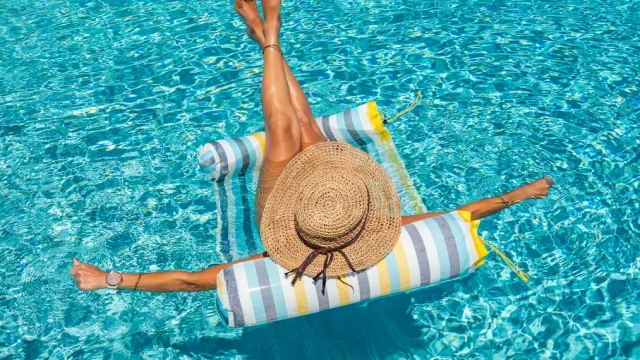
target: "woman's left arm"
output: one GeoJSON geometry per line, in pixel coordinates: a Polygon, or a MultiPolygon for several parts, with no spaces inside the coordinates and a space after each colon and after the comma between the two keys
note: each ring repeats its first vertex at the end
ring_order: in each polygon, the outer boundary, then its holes
{"type": "MultiPolygon", "coordinates": [[[[159,272],[138,274],[132,274],[122,273],[122,281],[118,287],[120,289],[153,292],[186,292],[203,291],[215,289],[217,285],[217,276],[220,271],[227,267],[236,263],[242,262],[265,257],[266,253],[265,253],[233,262],[215,266],[196,272],[174,271],[159,272]]],[[[80,263],[77,259],[74,259],[74,265],[70,271],[79,289],[83,291],[90,291],[108,288],[106,280],[108,273],[91,264],[80,263]]]]}

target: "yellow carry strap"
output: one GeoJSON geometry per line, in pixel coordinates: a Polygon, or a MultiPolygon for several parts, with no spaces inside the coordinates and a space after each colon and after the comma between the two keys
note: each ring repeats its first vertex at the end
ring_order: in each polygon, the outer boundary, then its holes
{"type": "Polygon", "coordinates": [[[528,274],[525,272],[518,266],[514,263],[499,249],[495,246],[491,244],[480,238],[480,240],[483,244],[487,246],[497,253],[503,260],[511,270],[519,276],[524,282],[528,282],[530,278],[528,274]]]}
{"type": "Polygon", "coordinates": [[[387,124],[393,121],[415,108],[421,102],[422,98],[422,92],[418,90],[416,99],[406,108],[398,113],[394,116],[388,120],[383,120],[383,124],[387,124]]]}

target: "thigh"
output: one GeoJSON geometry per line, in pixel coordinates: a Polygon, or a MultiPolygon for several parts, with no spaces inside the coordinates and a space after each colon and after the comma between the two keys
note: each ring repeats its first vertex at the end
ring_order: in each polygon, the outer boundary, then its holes
{"type": "Polygon", "coordinates": [[[324,136],[320,137],[307,124],[297,121],[290,127],[281,125],[287,122],[275,122],[281,126],[273,126],[274,124],[265,119],[265,137],[266,147],[265,154],[256,191],[256,199],[255,204],[256,214],[255,219],[259,228],[264,207],[278,179],[290,161],[301,151],[313,145],[326,140],[324,136]]]}
{"type": "Polygon", "coordinates": [[[256,214],[255,219],[258,226],[259,227],[263,209],[269,196],[279,177],[288,164],[301,150],[301,132],[297,121],[293,127],[285,126],[276,127],[265,118],[265,137],[266,147],[257,187],[256,192],[255,204],[256,214]]]}
{"type": "Polygon", "coordinates": [[[256,213],[255,218],[256,223],[260,228],[260,223],[262,216],[262,212],[271,193],[279,177],[290,161],[280,161],[268,160],[266,156],[260,172],[258,184],[256,189],[255,206],[256,213]]]}

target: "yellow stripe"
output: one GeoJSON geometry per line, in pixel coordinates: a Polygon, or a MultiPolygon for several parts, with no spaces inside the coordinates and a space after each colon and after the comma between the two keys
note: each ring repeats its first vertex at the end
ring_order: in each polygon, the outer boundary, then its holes
{"type": "Polygon", "coordinates": [[[525,272],[517,265],[510,260],[500,249],[479,237],[478,232],[479,220],[471,220],[471,213],[467,211],[458,210],[458,214],[468,223],[471,225],[470,232],[474,242],[474,244],[480,260],[476,264],[476,268],[484,263],[483,258],[489,253],[484,245],[487,245],[499,255],[512,271],[514,271],[523,281],[528,282],[529,280],[529,275],[525,272]]]}
{"type": "Polygon", "coordinates": [[[294,290],[298,312],[299,316],[305,315],[309,313],[309,308],[306,293],[302,280],[301,279],[296,282],[294,286],[294,290]]]}
{"type": "MultiPolygon", "coordinates": [[[[470,233],[472,237],[475,249],[478,255],[479,259],[483,259],[488,253],[487,249],[483,244],[481,239],[478,234],[478,227],[481,221],[477,220],[471,221],[471,214],[469,211],[459,210],[458,211],[459,216],[466,222],[470,224],[470,233]]],[[[483,261],[476,265],[478,266],[482,265],[483,261]]]]}
{"type": "Polygon", "coordinates": [[[377,267],[380,289],[380,295],[386,295],[391,292],[389,275],[388,268],[385,258],[383,260],[376,264],[376,269],[377,267]]]}
{"type": "Polygon", "coordinates": [[[378,112],[377,107],[375,102],[370,102],[367,104],[368,108],[368,113],[370,122],[372,126],[380,135],[381,140],[384,142],[391,140],[391,136],[387,130],[383,125],[383,118],[382,114],[378,112]]]}
{"type": "MultiPolygon", "coordinates": [[[[339,280],[337,279],[336,278],[336,282],[339,299],[339,302],[341,306],[350,304],[350,294],[351,288],[350,288],[339,280]]],[[[348,282],[348,279],[346,277],[342,277],[342,281],[348,282]]]]}
{"type": "Polygon", "coordinates": [[[503,260],[509,267],[513,271],[525,282],[529,282],[529,275],[521,269],[514,263],[498,248],[486,242],[486,241],[479,237],[478,232],[479,220],[471,220],[471,213],[467,211],[458,210],[458,214],[471,226],[470,232],[474,243],[475,248],[480,259],[476,263],[476,268],[480,266],[484,263],[484,257],[489,253],[484,245],[490,246],[503,260]]]}
{"type": "Polygon", "coordinates": [[[393,250],[393,252],[396,258],[400,280],[400,289],[405,290],[409,289],[411,285],[410,282],[410,272],[408,263],[403,245],[400,239],[393,250]]]}
{"type": "Polygon", "coordinates": [[[400,181],[409,197],[409,199],[416,213],[421,213],[426,211],[406,171],[403,166],[403,163],[393,146],[392,142],[388,141],[393,139],[390,134],[383,125],[383,117],[377,110],[376,102],[367,103],[369,119],[371,126],[379,133],[381,142],[389,160],[395,168],[400,181]]]}
{"type": "Polygon", "coordinates": [[[224,285],[225,287],[224,282],[221,281],[222,276],[221,275],[222,272],[220,272],[217,277],[216,283],[218,296],[220,297],[224,296],[224,290],[225,292],[224,285]]]}
{"type": "Polygon", "coordinates": [[[397,154],[397,152],[392,147],[392,143],[388,142],[383,142],[387,156],[390,161],[394,166],[399,179],[410,199],[410,201],[414,209],[417,213],[421,213],[426,211],[421,202],[420,198],[412,184],[410,179],[406,171],[402,165],[402,161],[397,154]]]}
{"type": "Polygon", "coordinates": [[[266,144],[265,140],[264,135],[260,134],[253,134],[249,135],[256,139],[257,140],[261,148],[263,156],[265,155],[266,151],[266,144]]]}

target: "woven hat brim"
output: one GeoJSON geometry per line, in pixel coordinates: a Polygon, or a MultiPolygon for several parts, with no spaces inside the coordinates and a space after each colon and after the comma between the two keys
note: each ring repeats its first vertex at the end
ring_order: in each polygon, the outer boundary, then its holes
{"type": "MultiPolygon", "coordinates": [[[[370,194],[369,213],[363,232],[356,242],[342,250],[356,270],[361,270],[376,264],[390,252],[398,241],[401,229],[401,214],[400,201],[392,180],[380,165],[368,154],[347,144],[335,142],[324,142],[306,149],[295,157],[287,166],[278,179],[263,210],[260,228],[261,238],[267,252],[274,262],[289,270],[299,267],[313,250],[300,241],[295,229],[294,212],[298,192],[305,190],[300,187],[306,177],[317,175],[332,168],[343,168],[361,178],[366,185],[370,194]]],[[[344,275],[353,272],[341,255],[335,253],[333,262],[327,270],[327,275],[332,276],[344,275]]],[[[319,256],[305,269],[305,274],[314,276],[322,270],[325,256],[319,256]]]]}

